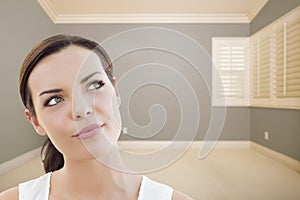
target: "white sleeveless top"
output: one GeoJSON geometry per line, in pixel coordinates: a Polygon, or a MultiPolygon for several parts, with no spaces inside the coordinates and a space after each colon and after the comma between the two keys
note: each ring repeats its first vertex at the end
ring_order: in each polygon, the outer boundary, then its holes
{"type": "MultiPolygon", "coordinates": [[[[46,174],[37,178],[24,183],[19,184],[19,200],[49,200],[50,178],[52,173],[50,172],[46,174]]],[[[145,176],[142,176],[142,182],[141,184],[139,193],[138,200],[171,200],[173,190],[172,188],[168,186],[154,181],[145,176]]]]}

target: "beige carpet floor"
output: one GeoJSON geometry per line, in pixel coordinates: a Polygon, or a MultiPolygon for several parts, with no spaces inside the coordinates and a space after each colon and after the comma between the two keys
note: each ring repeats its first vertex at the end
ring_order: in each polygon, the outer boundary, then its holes
{"type": "MultiPolygon", "coordinates": [[[[190,195],[196,200],[285,200],[300,200],[300,174],[286,166],[263,155],[249,148],[218,148],[213,151],[203,160],[198,160],[198,149],[189,149],[181,158],[171,165],[158,171],[146,175],[155,180],[169,185],[176,189],[184,192],[190,195]]],[[[1,191],[18,183],[29,179],[41,175],[43,172],[39,158],[35,159],[27,163],[0,177],[0,191],[1,191]]]]}

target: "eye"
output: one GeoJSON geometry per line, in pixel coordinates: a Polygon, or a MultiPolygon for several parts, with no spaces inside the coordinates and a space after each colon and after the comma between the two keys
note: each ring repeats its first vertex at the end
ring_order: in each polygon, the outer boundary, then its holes
{"type": "Polygon", "coordinates": [[[44,106],[48,107],[57,105],[59,103],[65,100],[60,96],[53,96],[51,97],[45,102],[44,106]]]}
{"type": "Polygon", "coordinates": [[[99,89],[106,84],[101,80],[100,81],[96,81],[92,82],[89,84],[88,83],[87,90],[89,91],[99,89]]]}

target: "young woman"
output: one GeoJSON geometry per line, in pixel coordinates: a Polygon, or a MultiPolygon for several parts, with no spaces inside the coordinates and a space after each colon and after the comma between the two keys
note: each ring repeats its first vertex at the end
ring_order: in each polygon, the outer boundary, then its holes
{"type": "Polygon", "coordinates": [[[116,89],[116,80],[113,76],[112,64],[107,54],[101,46],[93,41],[75,36],[57,35],[44,40],[31,50],[24,61],[21,70],[19,82],[19,90],[25,109],[26,116],[38,134],[48,136],[42,150],[44,168],[47,173],[40,177],[21,184],[0,194],[0,199],[16,199],[25,200],[36,199],[40,200],[53,199],[75,199],[148,200],[192,199],[186,195],[177,191],[166,185],[155,182],[146,177],[132,173],[125,173],[126,169],[116,151],[113,150],[116,144],[120,133],[121,121],[119,110],[120,98],[116,89]],[[106,157],[105,162],[111,163],[107,165],[98,160],[102,157],[106,157]],[[109,167],[110,164],[115,165],[118,170],[109,167]]]}

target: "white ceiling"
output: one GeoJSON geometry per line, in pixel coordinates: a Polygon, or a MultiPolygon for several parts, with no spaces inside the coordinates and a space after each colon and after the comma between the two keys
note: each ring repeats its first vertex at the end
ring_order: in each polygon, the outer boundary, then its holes
{"type": "Polygon", "coordinates": [[[54,23],[249,23],[256,15],[266,3],[269,0],[37,0],[41,6],[54,23]]]}

